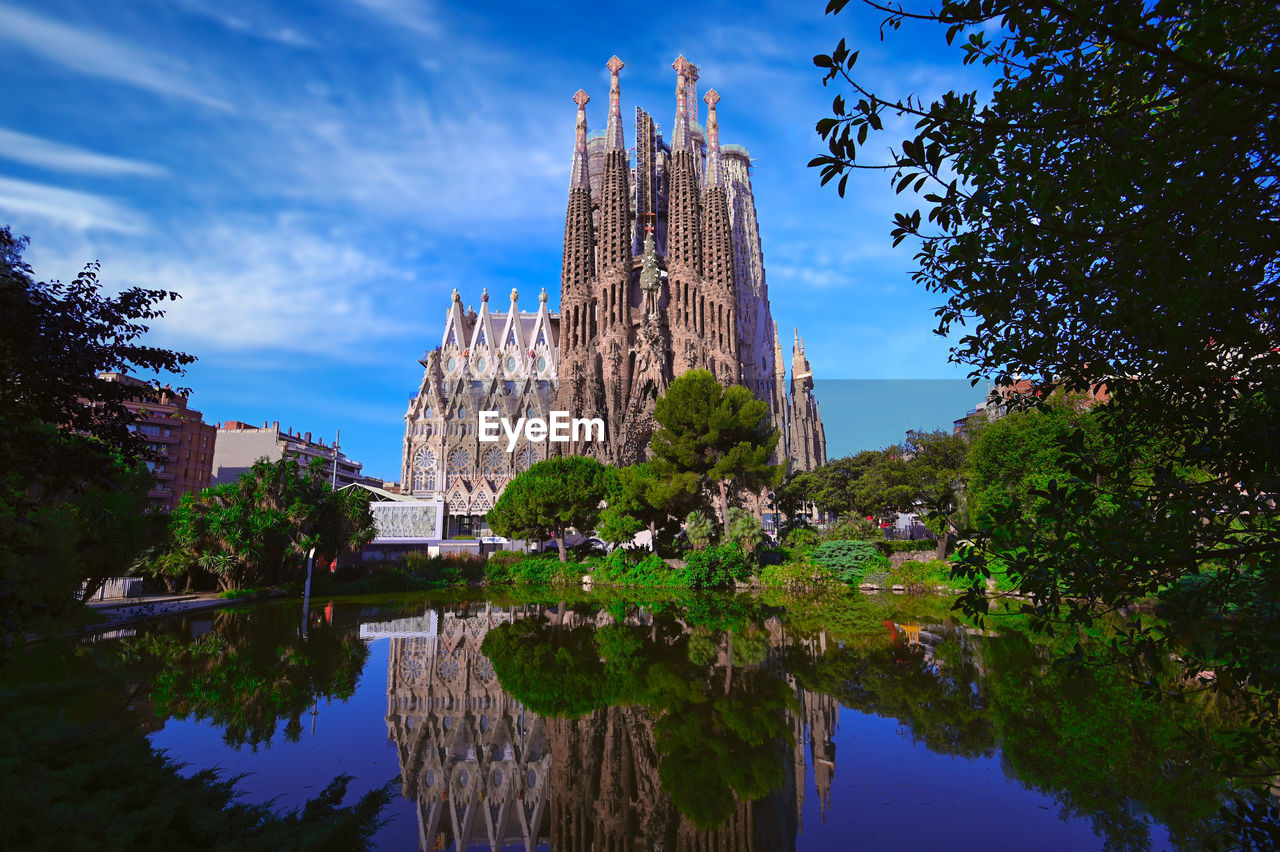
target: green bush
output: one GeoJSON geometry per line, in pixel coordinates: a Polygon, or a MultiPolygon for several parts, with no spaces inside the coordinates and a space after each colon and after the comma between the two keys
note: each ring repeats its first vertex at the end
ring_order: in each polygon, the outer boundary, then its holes
{"type": "Polygon", "coordinates": [[[820,536],[815,530],[805,527],[798,527],[787,531],[783,537],[783,544],[794,550],[816,548],[820,542],[820,536]]]}
{"type": "Polygon", "coordinates": [[[843,582],[850,585],[855,585],[860,582],[865,574],[870,571],[886,571],[889,567],[889,561],[873,543],[864,541],[837,540],[825,542],[815,549],[812,559],[816,563],[828,569],[843,582]]]}
{"type": "Polygon", "coordinates": [[[485,562],[480,557],[470,554],[454,554],[430,555],[424,552],[412,552],[404,558],[404,572],[434,584],[456,585],[475,580],[480,580],[484,575],[485,562]]]}
{"type": "Polygon", "coordinates": [[[630,559],[625,551],[617,549],[606,558],[593,576],[605,582],[618,585],[659,587],[682,585],[681,577],[675,572],[656,554],[649,553],[637,561],[630,559]]]}
{"type": "Polygon", "coordinates": [[[530,557],[526,553],[518,551],[497,551],[490,554],[483,568],[484,577],[487,582],[492,585],[511,583],[514,578],[514,566],[530,557]]]}
{"type": "Polygon", "coordinates": [[[895,541],[883,540],[874,542],[882,553],[888,554],[899,552],[936,552],[937,542],[929,539],[895,541]]]}
{"type": "Polygon", "coordinates": [[[684,584],[691,588],[716,588],[731,587],[735,582],[745,581],[750,575],[750,569],[741,549],[736,543],[726,543],[687,553],[684,567],[677,571],[684,584]]]}
{"type": "Polygon", "coordinates": [[[540,585],[551,586],[574,585],[579,583],[584,569],[575,562],[563,563],[559,561],[558,554],[550,553],[536,556],[528,556],[511,567],[511,582],[520,585],[540,585]]]}
{"type": "Polygon", "coordinates": [[[801,587],[808,588],[829,587],[839,582],[832,572],[820,565],[806,561],[792,561],[777,565],[767,565],[761,570],[760,579],[765,586],[777,586],[791,588],[801,587]]]}
{"type": "Polygon", "coordinates": [[[905,585],[910,590],[931,590],[940,584],[950,588],[955,585],[947,562],[939,560],[931,560],[925,561],[909,560],[891,570],[889,576],[889,583],[905,585]]]}

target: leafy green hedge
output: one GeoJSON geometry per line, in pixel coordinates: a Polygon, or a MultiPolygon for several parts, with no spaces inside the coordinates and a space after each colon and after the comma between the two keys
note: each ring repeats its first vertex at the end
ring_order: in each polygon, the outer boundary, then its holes
{"type": "Polygon", "coordinates": [[[650,553],[637,561],[630,558],[627,552],[619,548],[600,561],[592,576],[604,582],[618,585],[659,587],[682,586],[681,578],[658,555],[650,553]]]}
{"type": "Polygon", "coordinates": [[[874,542],[882,553],[888,554],[898,552],[936,552],[937,542],[929,539],[893,541],[886,540],[874,542]]]}
{"type": "Polygon", "coordinates": [[[750,568],[739,545],[734,543],[709,546],[702,550],[695,550],[686,555],[684,567],[676,572],[689,588],[724,588],[749,578],[750,568]]]}
{"type": "Polygon", "coordinates": [[[582,566],[573,562],[561,563],[555,553],[536,555],[508,551],[491,554],[489,561],[485,563],[483,571],[485,580],[492,585],[510,584],[521,585],[570,585],[578,583],[583,572],[582,566]]]}
{"type": "Polygon", "coordinates": [[[815,549],[812,559],[817,564],[829,570],[844,583],[855,586],[868,571],[886,571],[889,567],[889,561],[880,551],[874,543],[863,541],[839,540],[824,542],[815,549]]]}
{"type": "Polygon", "coordinates": [[[823,566],[804,561],[795,561],[776,565],[765,565],[760,574],[760,580],[766,586],[819,588],[830,586],[839,582],[832,572],[823,566]]]}

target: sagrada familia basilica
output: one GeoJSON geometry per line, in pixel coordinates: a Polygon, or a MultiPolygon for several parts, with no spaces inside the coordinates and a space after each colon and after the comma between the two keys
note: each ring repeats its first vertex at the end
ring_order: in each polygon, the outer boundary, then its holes
{"type": "Polygon", "coordinates": [[[505,310],[492,305],[486,289],[477,310],[465,308],[456,290],[446,316],[441,345],[423,356],[424,377],[406,415],[401,479],[405,493],[441,502],[449,516],[480,519],[491,507],[507,481],[534,462],[554,453],[591,454],[611,463],[629,464],[643,459],[653,425],[654,404],[674,378],[691,369],[709,369],[722,383],[743,385],[765,402],[782,437],[779,453],[795,469],[810,469],[826,462],[825,437],[801,336],[794,334],[789,396],[783,351],[770,309],[747,149],[719,143],[716,90],[705,92],[706,128],[698,122],[697,69],[682,56],[675,60],[677,105],[669,142],[650,114],[636,107],[634,161],[624,136],[619,75],[624,63],[615,56],[607,64],[611,77],[608,124],[603,135],[587,136],[586,91],[576,92],[577,122],[564,236],[559,312],[551,312],[544,287],[536,312],[521,311],[515,289],[505,310]],[[547,418],[553,409],[605,421],[605,442],[555,443],[520,440],[515,447],[479,441],[477,412],[498,411],[503,418],[547,418]]]}

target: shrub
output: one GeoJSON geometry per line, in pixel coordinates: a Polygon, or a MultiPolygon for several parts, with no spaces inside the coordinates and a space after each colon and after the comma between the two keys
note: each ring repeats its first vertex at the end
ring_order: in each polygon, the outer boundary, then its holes
{"type": "Polygon", "coordinates": [[[948,565],[945,561],[937,560],[922,561],[909,560],[889,572],[890,582],[906,586],[911,590],[930,590],[939,585],[950,587],[955,585],[948,565]]]}
{"type": "Polygon", "coordinates": [[[873,543],[864,541],[837,540],[824,542],[813,553],[813,561],[829,570],[843,582],[850,585],[856,585],[868,571],[883,571],[889,568],[888,560],[873,543]]]}
{"type": "Polygon", "coordinates": [[[404,571],[408,574],[422,579],[434,584],[458,585],[472,580],[480,580],[484,575],[484,561],[480,557],[469,554],[454,554],[430,555],[424,552],[414,552],[406,555],[404,559],[404,571]]]}
{"type": "Polygon", "coordinates": [[[811,588],[832,586],[839,582],[832,572],[820,565],[806,561],[793,561],[778,565],[766,565],[762,570],[760,576],[761,582],[766,586],[778,586],[790,588],[811,588]]]}
{"type": "Polygon", "coordinates": [[[686,557],[685,566],[676,572],[682,580],[684,585],[694,588],[719,588],[732,586],[736,582],[744,581],[750,576],[750,571],[741,549],[736,543],[728,543],[690,552],[686,557]]]}
{"type": "Polygon", "coordinates": [[[936,552],[937,542],[929,539],[913,540],[896,541],[880,540],[875,542],[877,547],[886,555],[898,552],[936,552]]]}
{"type": "Polygon", "coordinates": [[[535,556],[528,556],[511,567],[511,582],[520,585],[552,585],[556,586],[578,584],[583,570],[577,563],[561,563],[556,552],[535,556]]]}
{"type": "Polygon", "coordinates": [[[595,576],[606,582],[619,585],[638,586],[670,586],[681,585],[683,579],[675,572],[656,554],[649,553],[638,561],[631,561],[622,550],[615,550],[596,572],[595,576]]]}
{"type": "Polygon", "coordinates": [[[787,531],[783,538],[783,544],[794,550],[806,549],[811,550],[820,544],[820,536],[815,530],[805,527],[798,527],[787,531]]]}
{"type": "Polygon", "coordinates": [[[511,583],[514,578],[514,567],[520,562],[528,558],[528,554],[518,551],[497,551],[490,554],[483,568],[484,578],[490,584],[502,584],[511,583]]]}
{"type": "Polygon", "coordinates": [[[859,516],[844,517],[821,533],[823,542],[849,540],[870,541],[883,539],[883,534],[878,525],[859,516]]]}

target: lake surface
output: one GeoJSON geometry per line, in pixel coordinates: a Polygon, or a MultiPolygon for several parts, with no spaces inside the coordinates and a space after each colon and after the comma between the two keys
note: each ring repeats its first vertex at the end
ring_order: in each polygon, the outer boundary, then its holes
{"type": "Polygon", "coordinates": [[[1072,673],[1052,662],[1061,649],[1021,630],[1016,616],[989,619],[983,631],[949,616],[946,600],[848,595],[825,599],[696,595],[668,598],[472,595],[311,604],[304,638],[299,602],[277,603],[160,622],[100,643],[120,643],[142,659],[157,660],[131,709],[158,747],[193,770],[216,765],[245,776],[238,785],[248,799],[298,807],[340,774],[353,775],[348,800],[391,781],[396,793],[377,841],[379,849],[785,850],[918,848],[1044,850],[1197,848],[1211,825],[1222,789],[1212,773],[1178,750],[1177,733],[1195,708],[1156,708],[1115,671],[1072,673]]]}

